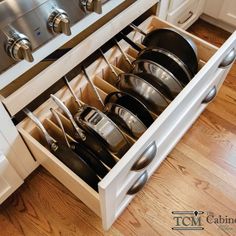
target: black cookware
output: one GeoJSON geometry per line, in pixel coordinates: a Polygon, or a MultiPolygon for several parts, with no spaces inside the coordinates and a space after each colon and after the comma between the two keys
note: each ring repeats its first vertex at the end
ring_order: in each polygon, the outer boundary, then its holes
{"type": "Polygon", "coordinates": [[[164,28],[152,30],[152,31],[146,34],[145,32],[133,24],[130,24],[131,27],[145,36],[142,42],[142,44],[146,46],[148,48],[158,48],[163,49],[174,54],[176,56],[186,65],[190,72],[192,76],[192,77],[197,73],[198,69],[198,65],[197,48],[193,40],[185,34],[182,33],[172,28],[164,28]]]}
{"type": "Polygon", "coordinates": [[[75,137],[76,141],[81,142],[83,142],[86,147],[90,149],[98,156],[100,160],[108,166],[112,168],[116,163],[116,161],[112,154],[108,151],[106,145],[98,138],[94,134],[89,127],[84,126],[86,125],[77,124],[68,108],[65,106],[63,102],[58,99],[55,95],[51,95],[52,98],[57,104],[64,112],[65,114],[69,119],[75,131],[75,137]],[[84,135],[84,138],[82,138],[81,139],[79,131],[82,130],[84,135]],[[83,129],[80,128],[82,127],[83,129]]]}
{"type": "Polygon", "coordinates": [[[73,141],[69,142],[65,131],[63,125],[59,116],[55,110],[51,108],[52,109],[50,109],[58,124],[63,134],[68,147],[70,148],[82,158],[94,171],[100,178],[103,178],[109,171],[107,167],[105,166],[104,165],[96,154],[92,152],[92,150],[87,148],[84,144],[83,142],[79,142],[73,141]]]}
{"type": "Polygon", "coordinates": [[[116,92],[112,93],[112,96],[107,96],[104,103],[103,102],[97,90],[97,89],[92,80],[84,70],[87,79],[98,99],[101,103],[103,107],[105,114],[111,118],[116,124],[135,138],[139,138],[146,130],[150,126],[153,121],[153,119],[149,112],[143,104],[133,97],[127,94],[128,93],[116,92]],[[142,116],[139,116],[136,114],[141,112],[143,112],[142,116]],[[136,106],[136,110],[135,108],[131,108],[132,106],[136,106]],[[118,95],[115,100],[115,94],[118,95]],[[137,110],[140,108],[139,112],[137,110]]]}
{"type": "Polygon", "coordinates": [[[106,57],[104,53],[100,50],[103,57],[112,72],[116,77],[116,86],[121,90],[130,94],[134,96],[148,107],[148,109],[157,114],[159,114],[167,107],[170,102],[170,101],[166,96],[167,93],[168,95],[168,91],[167,90],[164,94],[149,82],[148,79],[146,81],[146,77],[148,77],[148,74],[143,73],[140,78],[139,76],[132,73],[124,73],[118,74],[113,67],[106,57]]]}
{"type": "Polygon", "coordinates": [[[61,143],[54,140],[49,134],[43,125],[36,116],[27,109],[24,109],[25,114],[37,125],[42,132],[47,142],[49,150],[62,162],[70,169],[95,190],[98,191],[98,182],[100,181],[98,177],[95,172],[91,169],[81,157],[65,145],[61,143]]]}

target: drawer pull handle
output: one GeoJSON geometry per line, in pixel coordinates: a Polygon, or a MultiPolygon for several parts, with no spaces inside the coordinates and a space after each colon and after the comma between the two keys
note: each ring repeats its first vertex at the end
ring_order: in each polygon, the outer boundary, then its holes
{"type": "Polygon", "coordinates": [[[223,60],[219,66],[219,68],[225,68],[232,64],[234,61],[236,57],[236,51],[234,48],[232,49],[231,50],[223,60]]]}
{"type": "Polygon", "coordinates": [[[136,161],[132,167],[131,170],[135,171],[139,171],[143,169],[147,166],[149,165],[156,155],[157,151],[157,148],[155,142],[152,143],[152,144],[148,146],[148,148],[144,151],[139,159],[139,160],[136,161]]]}
{"type": "Polygon", "coordinates": [[[206,104],[204,103],[208,103],[212,101],[215,97],[217,93],[217,89],[216,86],[214,86],[205,98],[202,102],[202,103],[206,104]]]}
{"type": "Polygon", "coordinates": [[[128,191],[127,194],[129,195],[133,195],[139,192],[145,185],[148,179],[148,174],[146,170],[136,181],[133,185],[128,191]]]}
{"type": "Polygon", "coordinates": [[[191,11],[189,11],[189,16],[183,21],[178,21],[178,24],[183,24],[189,20],[193,15],[194,13],[191,11]]]}

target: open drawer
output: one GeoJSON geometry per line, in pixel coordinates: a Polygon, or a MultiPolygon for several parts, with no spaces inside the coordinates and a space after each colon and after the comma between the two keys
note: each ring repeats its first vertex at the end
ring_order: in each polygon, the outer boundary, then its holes
{"type": "MultiPolygon", "coordinates": [[[[39,163],[43,166],[90,208],[102,218],[104,229],[108,229],[121,213],[132,199],[135,194],[143,187],[149,178],[183,135],[201,113],[209,102],[214,98],[219,88],[226,76],[234,59],[234,55],[233,51],[236,47],[236,32],[231,36],[223,46],[219,49],[192,35],[182,31],[190,36],[195,42],[198,47],[200,61],[199,66],[199,71],[196,75],[175,99],[170,104],[161,115],[157,117],[151,127],[137,140],[132,140],[135,142],[128,151],[99,183],[99,192],[95,191],[70,170],[45,148],[45,142],[36,126],[28,119],[23,120],[18,126],[18,129],[30,150],[39,163]],[[148,159],[152,161],[142,168],[134,170],[133,166],[141,159],[148,159]]],[[[3,102],[12,115],[28,104],[28,101],[19,101],[18,105],[11,102],[17,100],[23,92],[36,91],[36,95],[29,93],[29,101],[44,89],[47,85],[62,77],[71,66],[70,64],[74,65],[75,55],[82,46],[85,50],[86,46],[90,39],[86,39],[83,43],[61,58],[54,64],[50,66],[41,73],[41,83],[38,82],[39,77],[37,77],[13,94],[14,97],[6,98],[3,102]],[[50,72],[56,70],[52,75],[56,77],[49,80],[50,72]],[[61,68],[66,59],[67,63],[61,68]]],[[[112,85],[111,81],[107,80],[109,73],[108,69],[103,59],[100,58],[89,66],[88,70],[103,99],[106,94],[116,90],[112,85]]],[[[62,135],[49,112],[50,107],[57,108],[53,102],[49,99],[39,107],[34,112],[42,121],[55,138],[62,139],[62,135]]],[[[78,75],[70,83],[82,101],[101,109],[92,92],[86,80],[82,75],[78,75]]],[[[171,27],[175,27],[161,20],[154,16],[151,16],[143,22],[140,26],[145,32],[156,28],[171,27]]],[[[111,48],[106,54],[114,68],[125,70],[121,65],[123,64],[119,50],[115,48],[111,48]]],[[[55,94],[64,101],[73,112],[76,108],[68,90],[64,87],[55,94]]],[[[120,21],[120,17],[112,20],[112,28],[115,31],[124,28],[130,22],[120,21]]],[[[122,46],[131,59],[137,54],[126,43],[122,41],[122,46]]],[[[140,42],[141,38],[137,33],[131,32],[129,36],[134,40],[140,42]]],[[[146,1],[136,1],[140,3],[132,6],[132,12],[140,11],[139,6],[146,1]]],[[[108,26],[106,25],[99,29],[99,35],[106,34],[105,30],[108,26]]],[[[69,136],[71,129],[67,119],[64,117],[64,123],[67,127],[69,136]]],[[[99,41],[92,46],[96,49],[100,47],[101,42],[99,41]]],[[[23,98],[27,100],[28,95],[23,98]]],[[[110,38],[114,35],[110,33],[110,38]]]]}

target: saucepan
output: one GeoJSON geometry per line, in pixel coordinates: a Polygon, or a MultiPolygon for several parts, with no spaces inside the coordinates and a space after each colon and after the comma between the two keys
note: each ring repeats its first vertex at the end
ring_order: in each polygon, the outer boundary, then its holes
{"type": "Polygon", "coordinates": [[[116,161],[112,154],[109,151],[107,147],[101,139],[94,135],[94,131],[93,133],[90,128],[85,125],[76,122],[73,116],[69,110],[62,101],[55,96],[56,95],[51,95],[52,98],[60,108],[65,114],[70,121],[73,128],[75,132],[74,138],[75,138],[77,142],[82,143],[88,148],[92,150],[99,158],[100,160],[108,166],[112,168],[116,163],[116,161]],[[79,130],[82,130],[85,138],[82,139],[79,134],[79,130]]]}
{"type": "MultiPolygon", "coordinates": [[[[76,101],[79,107],[76,114],[74,116],[74,121],[79,125],[87,129],[92,133],[94,138],[93,142],[96,142],[96,139],[102,141],[99,143],[103,143],[108,150],[119,157],[123,156],[131,146],[129,142],[125,136],[116,124],[108,117],[103,113],[96,108],[86,104],[82,104],[78,98],[76,101]]],[[[68,108],[66,108],[63,102],[58,99],[55,95],[51,95],[51,97],[56,103],[67,115],[69,118],[68,108]]],[[[87,141],[88,146],[90,146],[92,142],[87,141]]]]}

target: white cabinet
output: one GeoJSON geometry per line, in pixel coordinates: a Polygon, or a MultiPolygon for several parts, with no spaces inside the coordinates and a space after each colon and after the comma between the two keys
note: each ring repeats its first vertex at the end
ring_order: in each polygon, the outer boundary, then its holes
{"type": "MultiPolygon", "coordinates": [[[[206,4],[205,7],[204,12],[206,15],[211,17],[217,20],[222,21],[228,24],[236,27],[236,4],[235,0],[206,0],[206,4]]],[[[221,26],[220,23],[219,26],[221,26]]]]}
{"type": "Polygon", "coordinates": [[[223,5],[222,4],[221,10],[219,14],[219,19],[221,19],[221,20],[230,24],[236,26],[236,1],[234,0],[226,0],[222,1],[223,5]]]}
{"type": "MultiPolygon", "coordinates": [[[[18,188],[23,182],[23,181],[20,177],[16,172],[15,170],[8,161],[6,157],[1,153],[0,154],[0,204],[18,188]]],[[[0,140],[2,144],[3,140],[0,135],[0,140]]]]}
{"type": "Polygon", "coordinates": [[[205,14],[214,18],[218,18],[222,5],[223,1],[221,0],[206,0],[205,9],[204,7],[204,12],[205,14]]]}
{"type": "MultiPolygon", "coordinates": [[[[163,12],[160,12],[161,18],[166,20],[171,23],[183,29],[186,29],[192,25],[199,17],[203,12],[204,7],[205,3],[205,0],[169,0],[169,5],[167,9],[163,9],[166,11],[166,14],[163,14],[163,12]]],[[[160,3],[163,4],[164,0],[160,3]]]]}

